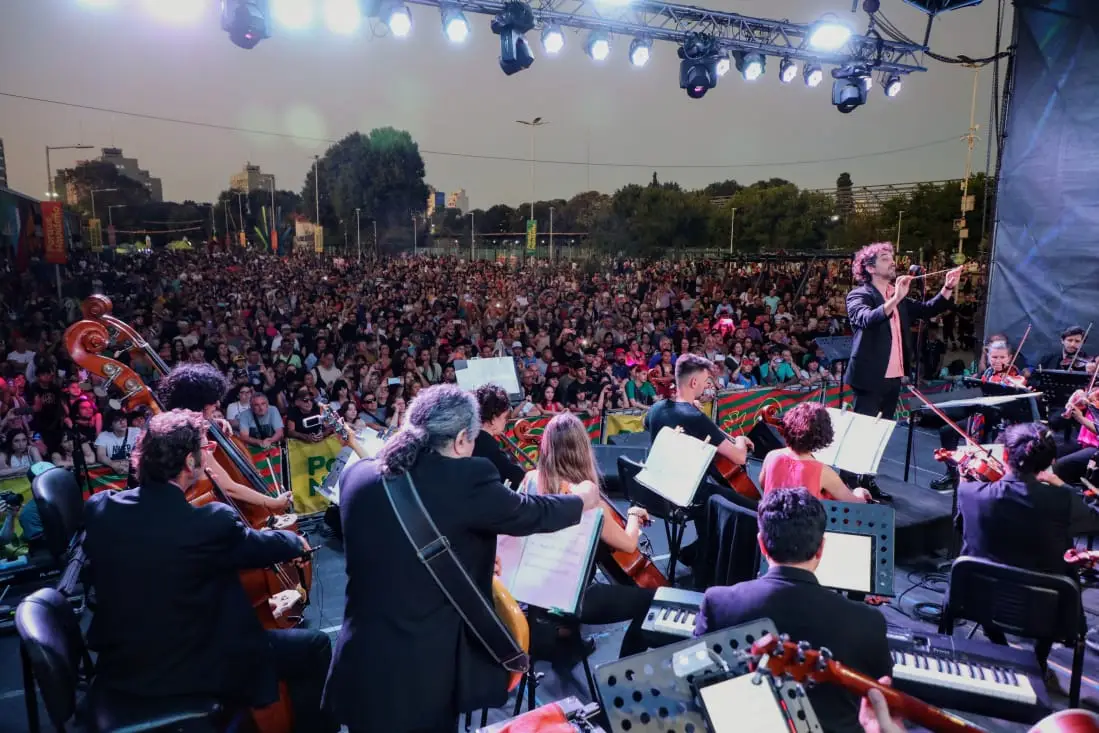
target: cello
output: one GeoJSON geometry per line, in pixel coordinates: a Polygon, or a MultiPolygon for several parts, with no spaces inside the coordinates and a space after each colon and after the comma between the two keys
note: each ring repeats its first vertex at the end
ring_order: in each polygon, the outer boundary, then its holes
{"type": "MultiPolygon", "coordinates": [[[[264,629],[290,628],[297,625],[308,599],[307,591],[312,571],[292,563],[283,563],[270,568],[242,570],[239,574],[242,584],[264,629]]],[[[83,320],[66,329],[65,344],[73,361],[82,368],[102,378],[120,394],[120,402],[129,409],[144,405],[155,413],[162,412],[162,406],[137,373],[124,364],[103,354],[111,340],[106,328],[101,322],[83,320]]],[[[251,711],[256,728],[263,733],[292,733],[293,721],[287,687],[280,681],[278,702],[251,711]]],[[[213,501],[223,501],[247,523],[251,525],[240,507],[221,493],[208,470],[207,476],[187,491],[186,497],[192,505],[200,506],[213,501]]],[[[220,433],[216,433],[221,439],[216,458],[227,471],[233,465],[220,433]]]]}
{"type": "MultiPolygon", "coordinates": [[[[632,552],[614,550],[609,554],[613,562],[600,563],[607,575],[620,583],[632,584],[642,588],[653,589],[669,586],[668,579],[643,550],[639,547],[632,552]]],[[[524,465],[534,469],[534,463],[522,449],[522,444],[537,445],[540,439],[530,432],[531,426],[528,421],[519,421],[514,428],[517,442],[504,435],[504,440],[524,465]]],[[[625,531],[628,519],[601,491],[602,503],[611,509],[609,517],[625,531]]]]}

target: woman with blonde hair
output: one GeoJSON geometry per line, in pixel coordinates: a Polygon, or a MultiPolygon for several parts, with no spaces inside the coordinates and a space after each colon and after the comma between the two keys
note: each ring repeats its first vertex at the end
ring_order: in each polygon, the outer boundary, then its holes
{"type": "MultiPolygon", "coordinates": [[[[541,494],[559,494],[571,492],[576,487],[598,486],[599,480],[590,439],[582,420],[568,412],[555,416],[547,425],[541,437],[538,468],[527,473],[519,489],[520,493],[541,494]]],[[[639,653],[648,648],[640,630],[656,591],[637,587],[590,582],[585,592],[578,616],[581,622],[591,624],[605,624],[631,621],[620,646],[620,658],[639,653]]],[[[640,507],[630,507],[625,529],[611,518],[614,509],[603,498],[600,502],[606,518],[602,525],[601,543],[613,551],[633,552],[637,549],[642,527],[650,520],[647,511],[640,507]]]]}

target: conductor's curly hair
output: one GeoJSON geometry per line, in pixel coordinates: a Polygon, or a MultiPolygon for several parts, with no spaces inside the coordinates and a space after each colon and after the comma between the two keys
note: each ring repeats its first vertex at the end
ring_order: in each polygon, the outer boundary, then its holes
{"type": "Polygon", "coordinates": [[[853,259],[852,271],[855,282],[862,284],[870,283],[871,278],[867,270],[874,265],[878,256],[894,250],[890,242],[881,242],[867,245],[856,252],[853,259]]]}
{"type": "Polygon", "coordinates": [[[220,403],[228,391],[229,385],[224,375],[213,365],[206,363],[189,363],[176,367],[161,382],[158,392],[165,410],[184,409],[202,413],[207,406],[220,403]]]}

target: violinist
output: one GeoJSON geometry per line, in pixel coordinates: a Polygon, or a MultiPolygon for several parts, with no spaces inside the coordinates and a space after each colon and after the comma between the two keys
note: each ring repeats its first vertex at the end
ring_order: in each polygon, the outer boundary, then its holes
{"type": "MultiPolygon", "coordinates": [[[[946,409],[947,415],[956,421],[968,417],[967,433],[976,441],[982,443],[990,443],[995,441],[1001,421],[1001,412],[993,407],[981,407],[972,415],[964,408],[946,409]]],[[[1013,380],[1022,380],[1022,375],[1013,367],[1011,350],[1006,342],[998,341],[989,344],[986,350],[988,366],[981,375],[982,382],[1013,384],[1013,380]]],[[[953,490],[959,479],[957,465],[952,462],[948,462],[943,476],[931,482],[931,488],[940,491],[953,490]]],[[[950,425],[942,425],[939,430],[941,448],[952,452],[957,450],[962,438],[950,425]]]]}
{"type": "Polygon", "coordinates": [[[1089,462],[1099,456],[1099,398],[1099,390],[1077,390],[1068,401],[1064,414],[1080,427],[1074,440],[1068,443],[1067,452],[1058,459],[1052,470],[1063,481],[1073,484],[1078,484],[1087,471],[1089,462]]]}
{"type": "MultiPolygon", "coordinates": [[[[186,363],[175,368],[159,383],[159,394],[165,410],[184,409],[199,412],[208,422],[214,419],[214,414],[228,391],[229,386],[223,374],[213,365],[206,363],[186,363]]],[[[273,513],[288,512],[292,507],[292,493],[285,492],[275,497],[267,496],[230,478],[218,461],[210,461],[209,470],[215,483],[232,501],[261,507],[273,513]]],[[[222,419],[218,424],[227,435],[231,434],[231,427],[222,419]]]]}
{"type": "MultiPolygon", "coordinates": [[[[1084,533],[1088,524],[1095,525],[1096,521],[1081,499],[1049,470],[1056,456],[1057,448],[1052,434],[1043,424],[1023,423],[1006,428],[1003,439],[1006,455],[1006,474],[998,482],[962,482],[958,489],[958,513],[954,521],[963,535],[962,554],[983,558],[1023,569],[1049,573],[1067,573],[1064,552],[1073,546],[1073,536],[1084,533]]],[[[1053,640],[1037,640],[1034,650],[1043,669],[1053,640]]],[[[993,643],[1006,644],[1003,632],[985,624],[985,634],[993,643]]]]}
{"type": "Polygon", "coordinates": [[[241,583],[238,571],[304,558],[311,550],[300,536],[283,530],[251,530],[223,503],[193,507],[184,496],[211,463],[206,423],[199,413],[177,409],[152,417],[134,452],[139,488],[93,495],[85,507],[86,536],[83,542],[97,603],[88,635],[89,646],[98,654],[92,693],[141,697],[212,696],[232,706],[261,707],[277,701],[279,680],[287,684],[297,732],[330,733],[337,730],[321,712],[320,701],[324,675],[332,655],[328,636],[316,630],[263,630],[241,583]]]}
{"type": "Polygon", "coordinates": [[[1061,340],[1062,348],[1058,351],[1045,355],[1039,362],[1039,368],[1053,370],[1087,371],[1088,356],[1082,348],[1086,333],[1085,329],[1075,325],[1067,328],[1061,333],[1061,340]]]}

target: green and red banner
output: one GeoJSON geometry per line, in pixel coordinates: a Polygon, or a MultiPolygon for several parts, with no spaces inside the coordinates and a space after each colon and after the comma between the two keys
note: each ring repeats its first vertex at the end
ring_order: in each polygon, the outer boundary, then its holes
{"type": "MultiPolygon", "coordinates": [[[[532,441],[527,444],[521,444],[517,437],[515,430],[516,424],[525,423],[530,426],[527,435],[531,438],[540,438],[553,415],[535,418],[527,418],[509,421],[504,434],[508,440],[502,439],[498,440],[502,449],[508,452],[513,452],[512,447],[508,445],[509,440],[512,444],[519,445],[524,454],[533,462],[537,462],[539,451],[537,443],[532,441]]],[[[601,441],[601,420],[599,416],[586,413],[578,413],[577,415],[584,424],[592,443],[598,445],[601,441]]]]}
{"type": "Polygon", "coordinates": [[[750,430],[761,414],[763,409],[769,405],[777,405],[779,416],[797,404],[808,401],[823,402],[826,406],[839,408],[852,401],[852,394],[848,385],[837,385],[811,390],[789,390],[778,388],[769,388],[722,392],[718,394],[715,404],[714,420],[722,430],[733,435],[750,430]]]}

